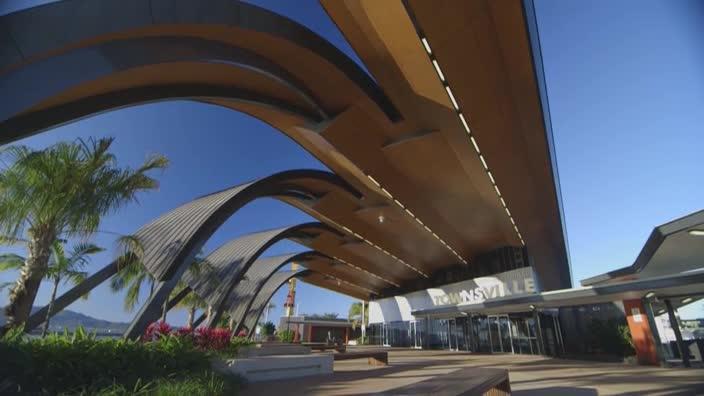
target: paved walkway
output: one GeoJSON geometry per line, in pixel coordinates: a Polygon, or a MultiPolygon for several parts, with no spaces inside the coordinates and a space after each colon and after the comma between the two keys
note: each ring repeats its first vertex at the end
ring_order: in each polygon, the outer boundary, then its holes
{"type": "Polygon", "coordinates": [[[393,393],[395,389],[439,375],[450,373],[461,368],[474,366],[506,368],[510,370],[511,387],[514,395],[523,396],[533,395],[556,396],[570,395],[581,396],[608,395],[704,395],[704,369],[674,369],[596,362],[565,360],[523,355],[478,355],[459,352],[389,349],[389,367],[368,367],[366,359],[342,361],[335,362],[335,371],[334,375],[249,384],[243,395],[293,395],[304,394],[337,395],[370,394],[385,392],[393,393]]]}

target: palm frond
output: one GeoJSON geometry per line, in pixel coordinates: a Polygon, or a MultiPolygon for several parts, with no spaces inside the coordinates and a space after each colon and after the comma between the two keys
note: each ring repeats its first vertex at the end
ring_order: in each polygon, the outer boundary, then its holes
{"type": "Polygon", "coordinates": [[[144,247],[140,239],[135,235],[122,235],[116,240],[116,244],[118,253],[118,268],[126,267],[141,261],[141,259],[144,255],[144,247]]]}
{"type": "Polygon", "coordinates": [[[25,258],[16,254],[8,253],[10,254],[4,254],[0,255],[0,271],[17,270],[21,269],[25,262],[25,258]]]}
{"type": "Polygon", "coordinates": [[[0,245],[24,245],[28,242],[27,239],[21,238],[16,236],[4,235],[0,235],[0,245]]]}
{"type": "Polygon", "coordinates": [[[68,257],[68,265],[72,268],[83,268],[90,263],[90,255],[99,253],[106,250],[96,245],[91,243],[81,243],[74,245],[68,257]]]}
{"type": "Polygon", "coordinates": [[[133,311],[136,306],[139,302],[140,293],[142,284],[149,280],[146,279],[146,274],[142,274],[129,284],[125,298],[123,304],[124,309],[129,312],[133,311]]]}

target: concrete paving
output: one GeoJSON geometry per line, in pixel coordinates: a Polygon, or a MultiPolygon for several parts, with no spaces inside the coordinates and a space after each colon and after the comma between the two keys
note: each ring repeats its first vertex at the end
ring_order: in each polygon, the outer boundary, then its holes
{"type": "Polygon", "coordinates": [[[281,381],[273,381],[249,384],[244,391],[243,395],[296,395],[300,394],[343,395],[375,394],[383,392],[393,394],[395,389],[440,375],[447,374],[466,367],[493,367],[509,369],[513,395],[525,396],[534,395],[556,396],[571,395],[581,396],[610,395],[704,395],[704,369],[672,369],[611,363],[567,360],[525,355],[483,355],[458,352],[397,349],[389,349],[389,367],[370,367],[365,359],[334,362],[334,374],[281,381]]]}

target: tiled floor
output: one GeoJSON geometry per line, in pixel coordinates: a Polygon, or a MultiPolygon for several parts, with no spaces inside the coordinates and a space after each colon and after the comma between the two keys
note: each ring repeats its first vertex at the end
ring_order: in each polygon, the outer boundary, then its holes
{"type": "Polygon", "coordinates": [[[476,366],[505,368],[509,369],[513,395],[573,395],[580,396],[603,395],[704,395],[704,369],[667,369],[656,367],[633,366],[621,364],[566,360],[520,355],[477,355],[458,352],[389,349],[390,366],[384,367],[374,367],[367,365],[366,359],[342,361],[335,362],[335,374],[327,376],[249,384],[244,391],[244,395],[280,395],[313,394],[336,395],[369,394],[386,392],[439,375],[450,373],[464,367],[476,366]]]}

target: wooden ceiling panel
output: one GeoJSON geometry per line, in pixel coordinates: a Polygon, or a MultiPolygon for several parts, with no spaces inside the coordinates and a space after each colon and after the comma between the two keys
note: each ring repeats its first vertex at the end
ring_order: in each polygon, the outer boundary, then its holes
{"type": "MultiPolygon", "coordinates": [[[[394,167],[396,172],[380,172],[379,181],[409,206],[415,206],[414,194],[428,207],[412,208],[417,213],[441,218],[431,226],[446,234],[449,242],[468,254],[477,254],[506,245],[516,246],[520,243],[511,223],[449,99],[417,32],[422,32],[427,39],[458,104],[468,120],[472,132],[525,241],[542,287],[546,290],[571,286],[569,265],[560,209],[558,187],[554,176],[549,141],[551,131],[546,130],[536,79],[542,77],[542,70],[536,75],[532,52],[522,0],[491,1],[417,0],[380,2],[372,0],[337,1],[321,0],[322,4],[387,94],[402,112],[404,122],[395,124],[403,133],[392,134],[395,138],[423,131],[437,131],[438,138],[433,134],[391,145],[385,151],[387,162],[367,160],[368,169],[382,169],[386,166],[394,167]],[[396,18],[388,18],[388,11],[396,18]],[[445,94],[437,97],[437,90],[445,94]]],[[[352,146],[352,141],[339,139],[336,144],[343,147],[352,146]]]]}

